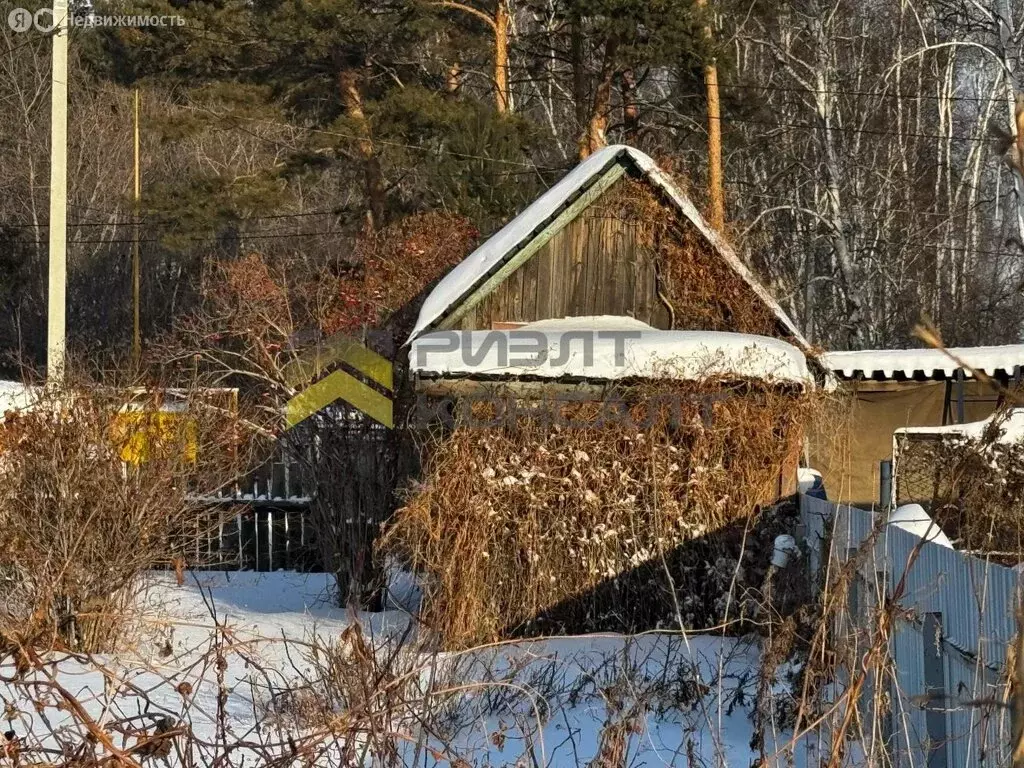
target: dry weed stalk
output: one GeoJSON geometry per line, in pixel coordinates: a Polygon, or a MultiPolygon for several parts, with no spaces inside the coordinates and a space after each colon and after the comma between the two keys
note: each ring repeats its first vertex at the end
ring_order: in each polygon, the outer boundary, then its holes
{"type": "Polygon", "coordinates": [[[744,524],[760,505],[777,497],[783,468],[794,467],[810,399],[802,394],[749,386],[724,391],[720,384],[680,384],[639,387],[622,393],[632,416],[631,422],[596,424],[602,402],[562,404],[566,414],[590,426],[562,426],[540,416],[517,415],[514,421],[490,429],[465,424],[428,446],[424,483],[415,490],[384,536],[382,551],[426,575],[427,589],[422,621],[440,632],[446,645],[461,647],[513,635],[608,629],[626,632],[676,623],[675,592],[683,599],[682,620],[690,627],[718,624],[728,592],[744,524]],[[672,563],[674,590],[665,582],[662,559],[672,563]],[[724,573],[725,584],[706,576],[717,568],[724,573]]]}
{"type": "Polygon", "coordinates": [[[61,390],[40,390],[30,408],[7,418],[0,429],[0,477],[0,525],[6,533],[0,549],[0,571],[5,585],[0,607],[0,630],[6,644],[60,646],[83,651],[110,648],[119,636],[122,621],[142,571],[171,563],[209,515],[198,498],[234,478],[239,460],[235,416],[209,393],[178,392],[174,409],[168,409],[169,394],[157,388],[102,387],[77,380],[61,390]]]}
{"type": "Polygon", "coordinates": [[[994,418],[987,434],[977,438],[953,435],[940,439],[924,439],[909,435],[898,437],[899,448],[898,481],[901,498],[925,503],[942,530],[963,549],[981,554],[991,554],[997,561],[1006,560],[1015,564],[1024,548],[1024,444],[1000,442],[996,439],[1005,413],[994,418]]]}

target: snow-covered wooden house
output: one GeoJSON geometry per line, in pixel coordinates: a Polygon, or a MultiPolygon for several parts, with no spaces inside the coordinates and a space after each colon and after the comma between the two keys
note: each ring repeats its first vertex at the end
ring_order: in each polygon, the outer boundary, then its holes
{"type": "MultiPolygon", "coordinates": [[[[575,395],[600,400],[614,382],[685,381],[756,382],[759,387],[801,390],[815,383],[805,355],[810,347],[791,319],[719,234],[712,230],[682,189],[645,154],[628,146],[610,146],[585,160],[455,267],[426,296],[410,335],[409,368],[418,392],[440,396],[511,392],[514,396],[541,397],[568,389],[575,395]]],[[[783,495],[795,486],[797,455],[792,456],[776,491],[783,495]]]]}
{"type": "Polygon", "coordinates": [[[429,576],[424,621],[442,630],[451,646],[538,632],[648,629],[668,621],[676,595],[687,595],[687,626],[718,622],[713,606],[724,589],[709,579],[694,580],[695,566],[730,550],[745,526],[776,518],[757,511],[794,490],[809,397],[816,380],[801,332],[723,238],[711,229],[679,186],[641,151],[617,145],[593,154],[450,271],[426,297],[409,339],[409,368],[418,397],[446,401],[428,415],[456,413],[440,430],[430,429],[420,481],[387,530],[384,549],[429,576]]]}
{"type": "MultiPolygon", "coordinates": [[[[718,232],[713,231],[681,188],[645,154],[628,146],[610,146],[590,156],[450,271],[425,299],[410,337],[410,369],[419,391],[440,395],[494,390],[496,385],[513,386],[519,394],[569,387],[599,397],[610,381],[687,380],[757,381],[764,385],[799,388],[814,384],[805,355],[810,346],[789,317],[718,232]]],[[[790,489],[796,472],[795,457],[779,490],[790,489]]]]}
{"type": "Polygon", "coordinates": [[[626,146],[610,146],[590,156],[447,274],[425,300],[412,333],[413,340],[431,331],[505,329],[534,321],[583,316],[627,316],[660,330],[695,330],[735,332],[779,337],[806,351],[808,345],[795,325],[722,237],[712,230],[682,190],[644,153],[626,146]]]}

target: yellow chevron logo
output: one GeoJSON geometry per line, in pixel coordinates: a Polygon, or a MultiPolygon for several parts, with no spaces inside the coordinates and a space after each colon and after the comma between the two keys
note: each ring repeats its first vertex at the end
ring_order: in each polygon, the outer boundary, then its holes
{"type": "MultiPolygon", "coordinates": [[[[287,402],[285,412],[287,430],[338,400],[342,400],[386,427],[393,427],[393,406],[391,398],[343,370],[336,370],[311,385],[287,402]]],[[[343,363],[389,392],[393,392],[393,370],[390,361],[355,341],[339,335],[331,338],[308,354],[290,364],[285,371],[285,377],[290,385],[297,386],[318,376],[330,366],[343,363]]]]}

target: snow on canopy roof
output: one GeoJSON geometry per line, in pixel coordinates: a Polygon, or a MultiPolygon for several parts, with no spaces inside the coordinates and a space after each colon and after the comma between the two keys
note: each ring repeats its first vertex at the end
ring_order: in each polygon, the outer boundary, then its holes
{"type": "Polygon", "coordinates": [[[643,152],[624,145],[613,145],[597,151],[582,162],[450,271],[427,297],[421,309],[410,340],[432,329],[502,265],[553,221],[564,209],[579,197],[613,165],[624,161],[629,163],[665,194],[678,210],[704,237],[724,260],[750,287],[769,308],[782,326],[806,350],[810,346],[791,320],[721,236],[709,226],[693,204],[664,172],[643,152]]]}
{"type": "MultiPolygon", "coordinates": [[[[920,427],[906,427],[895,430],[894,435],[913,436],[931,436],[970,439],[976,440],[982,438],[987,430],[999,414],[994,414],[983,420],[959,424],[953,424],[942,426],[920,427]]],[[[1024,408],[1012,408],[999,423],[999,433],[995,438],[996,443],[1012,444],[1021,442],[1024,438],[1024,408]]]]}
{"type": "Polygon", "coordinates": [[[411,343],[410,369],[427,378],[442,377],[576,379],[605,381],[631,378],[691,380],[719,379],[732,381],[752,379],[811,388],[815,384],[802,351],[781,340],[760,336],[720,332],[641,330],[632,328],[586,332],[564,328],[545,328],[543,322],[538,326],[505,331],[438,331],[422,335],[411,343]]]}
{"type": "MultiPolygon", "coordinates": [[[[819,361],[827,368],[846,379],[858,377],[891,379],[896,378],[950,378],[961,367],[955,360],[960,360],[969,367],[991,376],[1001,373],[1012,374],[1017,366],[1024,365],[1024,345],[994,346],[950,348],[945,351],[937,349],[873,350],[829,352],[822,355],[819,361]]],[[[964,369],[964,375],[970,378],[971,372],[964,369]]]]}

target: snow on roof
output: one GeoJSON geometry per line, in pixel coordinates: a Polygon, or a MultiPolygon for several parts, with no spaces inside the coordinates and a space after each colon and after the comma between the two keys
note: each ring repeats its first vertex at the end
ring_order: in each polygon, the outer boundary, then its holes
{"type": "Polygon", "coordinates": [[[999,433],[996,437],[995,442],[1009,444],[1021,442],[1024,438],[1024,408],[1013,408],[1003,417],[999,414],[994,414],[983,420],[974,422],[941,426],[919,427],[906,427],[895,430],[894,435],[917,436],[935,435],[942,437],[960,438],[977,440],[982,438],[986,431],[996,418],[1000,416],[999,433]]]}
{"type": "Polygon", "coordinates": [[[410,340],[434,328],[450,309],[455,308],[492,274],[575,200],[612,165],[623,160],[630,162],[670,199],[682,215],[690,221],[726,262],[770,309],[787,332],[806,350],[809,346],[792,321],[721,236],[708,225],[693,204],[648,155],[624,144],[602,148],[587,158],[450,271],[428,296],[422,306],[410,340]]]}
{"type": "Polygon", "coordinates": [[[454,376],[556,378],[611,380],[635,378],[654,379],[701,380],[712,378],[727,380],[757,379],[774,383],[791,383],[811,387],[814,383],[802,351],[790,344],[774,338],[734,333],[624,329],[588,331],[546,327],[542,324],[509,331],[441,331],[425,334],[414,340],[410,350],[410,369],[424,377],[454,376]]]}
{"type": "MultiPolygon", "coordinates": [[[[880,376],[886,379],[891,379],[897,376],[909,378],[950,378],[960,367],[954,357],[973,369],[992,376],[1000,372],[1012,374],[1016,366],[1024,365],[1024,344],[1014,345],[950,348],[945,351],[937,349],[873,350],[829,352],[822,355],[820,361],[827,368],[845,378],[853,378],[859,375],[869,378],[880,376]]],[[[971,377],[970,371],[964,370],[965,376],[971,377]]]]}

